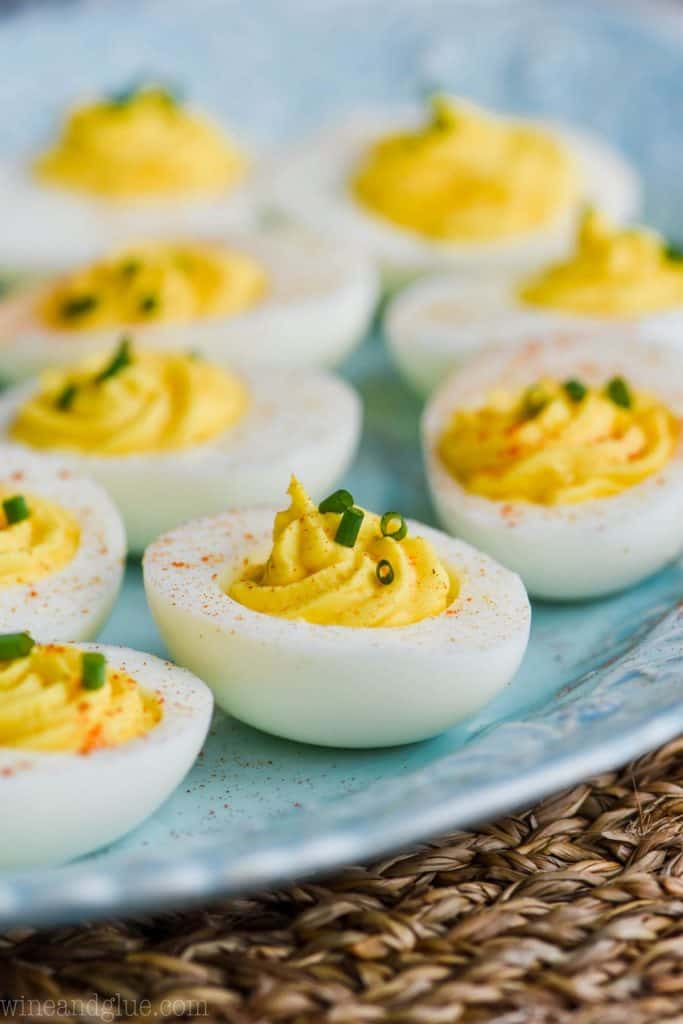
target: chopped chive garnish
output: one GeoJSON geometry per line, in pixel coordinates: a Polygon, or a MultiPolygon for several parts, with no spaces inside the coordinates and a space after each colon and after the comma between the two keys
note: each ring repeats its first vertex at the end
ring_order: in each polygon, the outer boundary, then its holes
{"type": "Polygon", "coordinates": [[[623,377],[618,376],[611,379],[608,383],[606,388],[606,392],[611,401],[615,404],[623,408],[630,408],[632,404],[632,397],[631,392],[627,383],[623,377]]]}
{"type": "Polygon", "coordinates": [[[327,496],[319,505],[319,511],[322,513],[343,513],[352,506],[354,501],[353,497],[349,491],[344,489],[340,489],[327,496]]]}
{"type": "Polygon", "coordinates": [[[133,360],[132,355],[131,342],[129,338],[124,337],[121,341],[116,351],[109,362],[104,368],[95,378],[95,383],[101,383],[114,376],[131,364],[133,360]]]}
{"type": "Polygon", "coordinates": [[[71,407],[75,399],[78,392],[78,387],[74,384],[67,384],[59,394],[55,400],[55,404],[57,408],[63,411],[68,411],[71,407]]]}
{"type": "Polygon", "coordinates": [[[683,261],[683,244],[672,240],[669,240],[664,247],[664,255],[669,261],[678,262],[683,261]]]}
{"type": "Polygon", "coordinates": [[[23,495],[18,494],[3,501],[2,505],[8,525],[10,525],[18,523],[30,517],[30,510],[23,495]]]}
{"type": "Polygon", "coordinates": [[[123,262],[120,266],[119,270],[124,277],[129,278],[133,277],[140,269],[141,265],[139,260],[131,259],[123,262]]]}
{"type": "Polygon", "coordinates": [[[354,506],[345,509],[339,524],[335,536],[335,541],[341,545],[351,548],[354,546],[364,518],[364,511],[358,508],[354,506]]]}
{"type": "Polygon", "coordinates": [[[87,652],[82,655],[82,684],[84,689],[89,690],[98,690],[102,688],[106,681],[106,674],[107,664],[105,656],[98,652],[87,652]]]}
{"type": "Polygon", "coordinates": [[[586,397],[587,389],[585,385],[578,379],[569,379],[565,381],[563,386],[566,393],[572,402],[579,403],[586,397]]]}
{"type": "Polygon", "coordinates": [[[0,661],[5,661],[28,656],[35,645],[35,642],[28,632],[23,632],[19,633],[0,634],[0,661]]]}
{"type": "Polygon", "coordinates": [[[197,361],[202,359],[202,353],[198,349],[192,348],[194,349],[189,349],[187,353],[187,357],[193,361],[197,361]]]}
{"type": "Polygon", "coordinates": [[[383,559],[378,562],[376,569],[376,575],[379,582],[384,585],[388,585],[392,583],[394,579],[394,571],[390,561],[383,559]]]}
{"type": "Polygon", "coordinates": [[[408,531],[407,525],[403,516],[397,512],[386,512],[381,519],[381,531],[384,537],[388,537],[397,541],[404,539],[408,531]]]}
{"type": "Polygon", "coordinates": [[[157,296],[153,294],[149,294],[143,297],[142,297],[139,303],[139,311],[147,314],[154,312],[159,306],[159,300],[157,296]]]}
{"type": "Polygon", "coordinates": [[[93,310],[98,304],[98,299],[95,295],[89,294],[85,294],[65,300],[62,304],[61,309],[62,318],[71,319],[79,317],[93,310]]]}
{"type": "Polygon", "coordinates": [[[533,418],[542,412],[549,402],[549,397],[546,390],[536,385],[527,389],[523,401],[523,413],[526,418],[533,418]]]}
{"type": "Polygon", "coordinates": [[[107,103],[111,106],[117,108],[123,108],[130,104],[135,98],[141,90],[141,83],[136,81],[112,93],[107,97],[107,103]]]}

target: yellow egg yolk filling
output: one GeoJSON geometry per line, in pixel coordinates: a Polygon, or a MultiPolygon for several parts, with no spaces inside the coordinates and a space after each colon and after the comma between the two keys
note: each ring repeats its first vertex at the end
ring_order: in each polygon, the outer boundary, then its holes
{"type": "Polygon", "coordinates": [[[0,662],[0,746],[36,751],[86,754],[101,748],[118,746],[145,735],[162,720],[162,705],[156,696],[143,690],[129,675],[108,666],[104,685],[94,691],[83,687],[82,652],[77,648],[54,644],[35,646],[28,656],[0,662]]]}
{"type": "Polygon", "coordinates": [[[578,314],[618,317],[640,315],[683,306],[683,260],[671,258],[661,238],[652,232],[635,228],[614,230],[603,217],[590,210],[581,221],[575,251],[569,260],[553,265],[525,283],[520,290],[520,300],[529,305],[551,308],[578,314]]]}
{"type": "Polygon", "coordinates": [[[39,302],[38,315],[48,325],[59,330],[79,331],[100,329],[125,325],[187,323],[203,318],[234,315],[251,307],[261,300],[267,288],[265,272],[249,255],[217,246],[157,243],[133,247],[74,273],[58,282],[39,302]]]}
{"type": "Polygon", "coordinates": [[[39,157],[35,164],[35,172],[44,181],[72,189],[116,199],[173,195],[211,193],[234,186],[245,173],[245,160],[237,149],[210,120],[194,112],[186,111],[165,89],[149,87],[118,97],[78,107],[69,114],[61,135],[54,147],[39,157]]]}
{"type": "Polygon", "coordinates": [[[30,512],[27,517],[17,522],[9,522],[1,504],[6,499],[12,498],[17,490],[10,491],[0,486],[0,588],[21,584],[30,584],[61,569],[71,561],[77,552],[80,541],[80,528],[77,520],[65,509],[56,503],[28,494],[23,496],[30,512]]]}
{"type": "Polygon", "coordinates": [[[458,410],[440,438],[438,449],[442,462],[467,491],[497,501],[521,501],[544,505],[568,504],[616,495],[659,472],[673,456],[680,438],[680,422],[655,396],[632,391],[621,378],[615,378],[604,390],[584,388],[579,382],[544,380],[524,391],[493,391],[484,407],[458,410]]]}
{"type": "Polygon", "coordinates": [[[124,344],[113,356],[90,358],[74,368],[45,372],[40,390],[21,406],[10,428],[11,439],[38,449],[68,450],[101,456],[114,456],[174,451],[211,441],[223,433],[243,415],[248,401],[245,386],[239,378],[227,371],[191,355],[127,349],[124,344]]]}
{"type": "Polygon", "coordinates": [[[401,227],[436,240],[474,242],[503,239],[543,227],[565,212],[577,197],[577,175],[569,154],[551,135],[534,126],[492,116],[466,103],[457,103],[442,96],[432,100],[432,117],[426,127],[381,138],[368,152],[355,171],[351,184],[355,198],[376,214],[401,227]]]}
{"type": "Polygon", "coordinates": [[[457,586],[429,543],[424,538],[407,536],[400,541],[382,534],[380,517],[365,511],[360,530],[353,546],[347,547],[335,540],[342,516],[338,513],[320,512],[297,480],[293,478],[289,490],[291,505],[275,517],[272,550],[266,564],[249,567],[243,577],[231,583],[227,593],[237,602],[255,611],[288,619],[302,619],[315,624],[366,628],[405,626],[444,612],[457,593],[457,586]],[[392,575],[391,582],[385,584],[379,577],[383,572],[382,562],[388,562],[392,575]]]}

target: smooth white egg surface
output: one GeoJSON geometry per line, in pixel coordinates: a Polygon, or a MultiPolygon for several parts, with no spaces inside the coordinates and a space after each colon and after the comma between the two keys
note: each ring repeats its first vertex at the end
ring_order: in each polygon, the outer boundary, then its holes
{"type": "MultiPolygon", "coordinates": [[[[248,401],[244,415],[213,441],[177,450],[106,456],[70,451],[60,452],[60,460],[72,470],[96,479],[108,492],[122,513],[130,551],[138,552],[161,533],[198,515],[215,513],[228,507],[272,503],[286,488],[292,471],[309,479],[312,492],[321,497],[347,469],[354,457],[360,434],[362,418],[361,402],[353,389],[342,380],[323,371],[255,370],[238,374],[246,386],[248,401]]],[[[0,440],[5,440],[19,408],[36,391],[36,381],[14,387],[0,396],[0,440]]],[[[21,452],[34,451],[22,444],[16,446],[21,452]]],[[[135,414],[144,419],[144,410],[135,414]]]]}
{"type": "Polygon", "coordinates": [[[125,532],[121,518],[113,502],[101,486],[77,474],[60,460],[30,453],[22,448],[0,445],[0,496],[25,495],[30,515],[28,519],[11,527],[0,510],[0,633],[27,630],[48,641],[87,640],[96,636],[107,619],[120,589],[126,554],[125,532]],[[60,535],[64,516],[68,521],[67,530],[74,529],[73,552],[68,548],[66,562],[59,549],[70,540],[60,535]],[[35,505],[50,502],[50,515],[35,505]],[[49,570],[34,577],[35,568],[49,570]],[[39,516],[40,523],[34,527],[34,516],[39,516]]]}
{"type": "Polygon", "coordinates": [[[518,275],[501,275],[481,280],[469,280],[455,274],[417,281],[398,294],[391,303],[384,321],[389,350],[401,373],[420,395],[427,395],[442,381],[447,373],[489,346],[517,345],[523,342],[548,340],[569,333],[589,337],[593,332],[618,331],[626,342],[639,339],[657,341],[683,353],[683,308],[629,317],[603,317],[580,315],[526,304],[518,297],[523,278],[518,275]]]}
{"type": "MultiPolygon", "coordinates": [[[[608,496],[555,504],[534,503],[526,500],[494,500],[466,489],[445,465],[438,447],[455,411],[480,409],[497,389],[525,389],[548,377],[557,381],[580,380],[585,386],[602,389],[611,378],[624,377],[632,388],[656,397],[678,421],[683,414],[683,384],[679,358],[666,347],[626,338],[617,333],[594,335],[589,339],[567,336],[545,343],[530,342],[514,350],[492,349],[454,372],[436,392],[425,409],[422,426],[424,452],[430,489],[440,519],[450,532],[482,548],[521,575],[530,593],[543,598],[567,600],[595,597],[625,588],[653,573],[680,555],[683,548],[683,443],[679,435],[673,443],[673,454],[662,466],[643,479],[608,496]]],[[[616,469],[617,474],[628,469],[628,454],[616,469]]],[[[632,432],[616,441],[630,442],[632,432]]],[[[596,430],[595,443],[602,440],[596,430]]]]}
{"type": "MultiPolygon", "coordinates": [[[[504,269],[531,269],[565,252],[574,233],[579,206],[558,218],[546,228],[498,241],[445,242],[432,240],[418,233],[401,228],[361,207],[348,186],[354,169],[373,142],[385,135],[423,124],[425,111],[409,108],[402,111],[358,111],[319,136],[285,154],[270,185],[274,204],[292,219],[332,238],[353,243],[373,255],[390,277],[449,268],[476,273],[504,269]]],[[[640,184],[636,173],[620,154],[605,142],[582,132],[552,123],[536,122],[566,146],[578,166],[581,183],[581,206],[587,202],[602,209],[616,222],[634,216],[640,202],[640,184]]]]}
{"type": "Polygon", "coordinates": [[[144,580],[149,605],[172,656],[208,682],[220,707],[251,725],[283,737],[326,746],[371,747],[413,742],[438,734],[485,704],[513,678],[526,649],[530,623],[529,603],[521,579],[470,546],[417,523],[409,523],[409,533],[425,537],[460,584],[458,595],[443,613],[406,626],[366,628],[322,625],[255,612],[232,599],[224,590],[241,572],[245,560],[265,560],[270,550],[274,509],[237,511],[187,524],[158,539],[144,554],[144,580]]]}
{"type": "Polygon", "coordinates": [[[114,347],[123,330],[134,330],[136,339],[145,347],[187,351],[189,347],[217,364],[292,368],[310,366],[335,367],[360,341],[374,310],[379,288],[377,274],[369,258],[351,247],[326,243],[299,232],[286,232],[232,236],[228,244],[230,250],[251,256],[262,270],[266,281],[264,294],[251,308],[229,315],[220,315],[184,322],[122,324],[102,329],[58,329],[45,323],[40,314],[41,305],[59,279],[28,286],[0,301],[0,379],[14,382],[33,376],[45,368],[69,364],[98,351],[114,347]]]}
{"type": "Polygon", "coordinates": [[[131,676],[143,689],[157,695],[163,706],[161,722],[143,736],[121,744],[80,753],[45,752],[0,745],[0,801],[3,811],[3,826],[0,830],[0,868],[21,870],[40,865],[55,865],[90,852],[120,838],[153,813],[181,782],[199,753],[210,724],[213,702],[209,689],[191,673],[151,655],[126,648],[88,644],[82,650],[104,653],[110,666],[131,676]]]}

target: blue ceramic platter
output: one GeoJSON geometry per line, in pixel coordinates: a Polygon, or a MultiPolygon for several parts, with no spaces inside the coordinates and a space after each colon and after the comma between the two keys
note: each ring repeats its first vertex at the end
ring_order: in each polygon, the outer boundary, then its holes
{"type": "MultiPolygon", "coordinates": [[[[47,871],[0,876],[0,925],[55,922],[169,907],[312,875],[482,820],[643,752],[683,730],[683,566],[676,565],[627,594],[587,605],[535,607],[530,649],[517,679],[493,704],[467,723],[428,743],[376,752],[337,751],[307,747],[269,737],[218,714],[203,754],[183,786],[150,821],[123,841],[78,863],[47,871]]],[[[400,102],[437,83],[499,107],[557,115],[597,129],[627,150],[646,177],[646,216],[671,235],[683,236],[683,138],[679,132],[683,111],[683,29],[665,7],[645,24],[608,3],[533,4],[344,0],[263,0],[259,5],[215,0],[120,2],[41,5],[0,21],[0,147],[12,153],[28,152],[46,133],[63,106],[83,92],[111,89],[147,71],[183,82],[193,97],[261,143],[281,142],[360,102],[400,102]]],[[[419,406],[389,366],[378,328],[343,370],[366,401],[366,428],[361,453],[345,484],[370,508],[398,507],[412,517],[432,523],[417,441],[419,406]]],[[[163,654],[163,646],[146,609],[138,564],[129,564],[123,594],[102,639],[163,654]]]]}

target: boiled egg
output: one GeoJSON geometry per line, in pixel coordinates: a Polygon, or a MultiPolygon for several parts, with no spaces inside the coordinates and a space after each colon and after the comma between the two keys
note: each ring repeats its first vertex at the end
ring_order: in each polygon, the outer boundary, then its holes
{"type": "Polygon", "coordinates": [[[120,589],[126,552],[125,534],[121,518],[112,501],[101,487],[53,458],[37,455],[15,447],[0,445],[0,633],[26,628],[48,641],[85,640],[96,636],[108,617],[120,589]]]}
{"type": "Polygon", "coordinates": [[[454,97],[433,96],[430,109],[376,112],[360,111],[282,159],[271,186],[275,204],[295,221],[310,225],[334,238],[355,243],[372,254],[391,275],[446,268],[476,272],[502,269],[530,269],[567,251],[579,211],[587,202],[601,207],[617,221],[633,215],[639,204],[638,176],[622,157],[603,141],[562,125],[497,116],[454,97]]]}
{"type": "Polygon", "coordinates": [[[683,350],[683,263],[679,254],[654,232],[640,227],[617,227],[591,209],[582,216],[573,252],[560,262],[547,265],[534,274],[503,274],[473,281],[454,274],[416,282],[397,295],[384,319],[390,352],[402,373],[420,394],[428,394],[448,371],[490,344],[512,345],[559,335],[565,332],[590,334],[610,326],[619,329],[625,339],[647,337],[683,350]]]}
{"type": "Polygon", "coordinates": [[[221,127],[163,85],[139,83],[113,94],[87,101],[68,111],[55,137],[27,163],[6,157],[0,161],[0,264],[19,270],[52,270],[95,259],[104,247],[118,246],[131,237],[157,237],[204,231],[217,234],[253,221],[259,177],[254,164],[241,145],[224,133],[221,127]]]}
{"type": "Polygon", "coordinates": [[[0,634],[0,686],[4,697],[0,707],[0,803],[3,809],[3,826],[0,832],[0,868],[10,870],[58,864],[102,847],[122,837],[154,812],[179,784],[196,759],[209,728],[213,701],[209,689],[189,672],[142,652],[112,646],[35,643],[28,633],[0,634]]]}
{"type": "Polygon", "coordinates": [[[188,353],[142,349],[126,338],[112,353],[96,355],[72,367],[46,372],[40,380],[32,380],[0,394],[0,438],[18,444],[23,451],[56,451],[69,468],[100,481],[122,512],[131,551],[139,551],[158,534],[198,514],[215,512],[231,506],[272,502],[283,489],[292,469],[306,473],[316,494],[323,493],[345,472],[356,450],[361,424],[361,405],[354,391],[341,380],[322,371],[249,370],[234,373],[188,353]]]}
{"type": "Polygon", "coordinates": [[[373,311],[378,293],[377,274],[367,258],[342,246],[333,247],[305,236],[283,233],[236,236],[230,245],[192,241],[161,242],[131,245],[95,263],[13,293],[0,302],[0,377],[13,382],[36,374],[45,368],[66,365],[115,344],[123,330],[135,330],[138,341],[147,347],[186,350],[190,347],[215,363],[288,368],[337,365],[362,338],[373,311]]]}
{"type": "Polygon", "coordinates": [[[531,610],[520,578],[467,544],[389,510],[381,517],[355,506],[348,491],[335,491],[317,507],[295,477],[290,484],[290,507],[280,512],[264,508],[230,511],[181,526],[158,539],[146,550],[143,566],[147,601],[170,652],[210,685],[221,708],[257,728],[297,741],[339,747],[374,747],[413,742],[438,734],[487,703],[515,675],[528,641],[531,610]]]}
{"type": "Polygon", "coordinates": [[[681,439],[683,392],[679,357],[664,346],[624,339],[619,332],[584,338],[564,337],[544,344],[529,343],[512,350],[495,349],[475,359],[449,377],[428,403],[423,418],[424,449],[430,488],[441,521],[450,532],[478,546],[521,575],[532,594],[554,600],[592,598],[633,585],[678,557],[683,549],[683,443],[681,439]]]}

